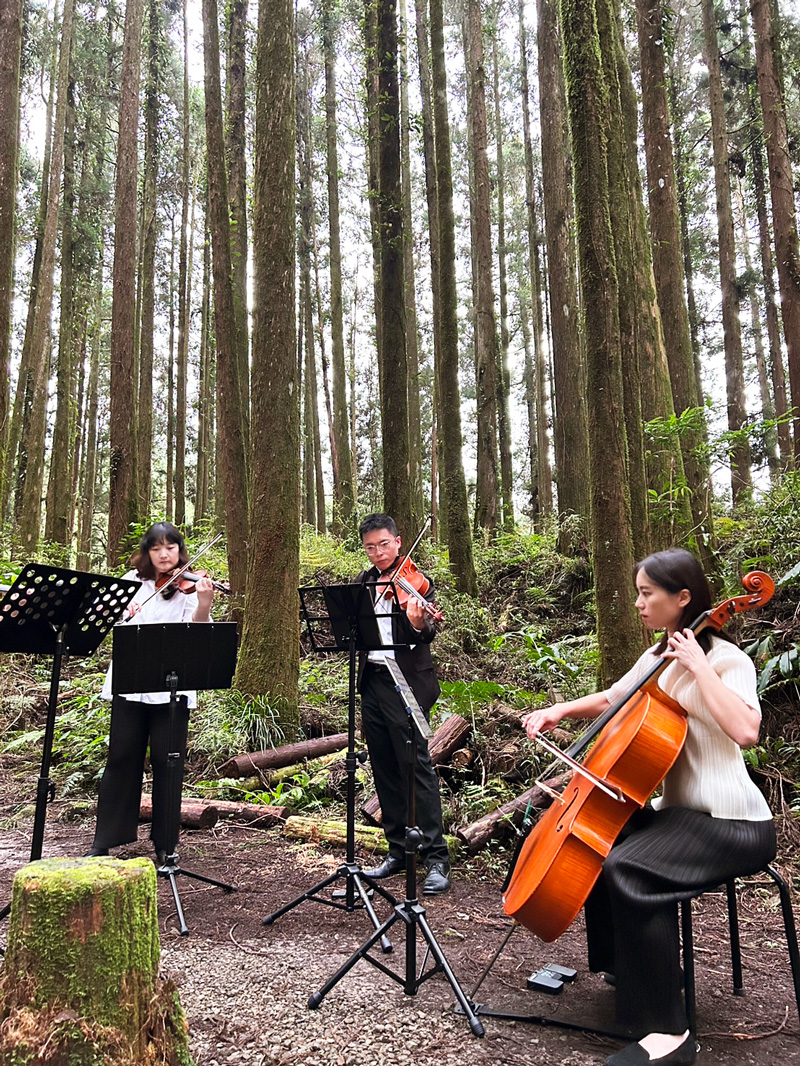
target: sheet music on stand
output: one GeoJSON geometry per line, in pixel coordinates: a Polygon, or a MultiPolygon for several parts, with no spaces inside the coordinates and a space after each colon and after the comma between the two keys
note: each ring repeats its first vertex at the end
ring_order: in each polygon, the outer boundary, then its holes
{"type": "Polygon", "coordinates": [[[397,663],[394,658],[387,657],[382,661],[389,671],[402,698],[421,736],[427,740],[433,736],[433,731],[425,718],[421,708],[397,663]]]}

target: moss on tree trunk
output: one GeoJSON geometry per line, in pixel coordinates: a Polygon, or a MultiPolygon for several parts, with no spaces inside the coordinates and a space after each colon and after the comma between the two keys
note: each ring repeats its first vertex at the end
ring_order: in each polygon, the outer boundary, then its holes
{"type": "Polygon", "coordinates": [[[28,864],[15,876],[0,1005],[0,1062],[22,1066],[42,1062],[41,1051],[47,1046],[47,1062],[73,1066],[95,1066],[136,1062],[191,1066],[186,1024],[175,986],[158,978],[159,952],[155,868],[148,860],[80,859],[45,859],[28,864]]]}

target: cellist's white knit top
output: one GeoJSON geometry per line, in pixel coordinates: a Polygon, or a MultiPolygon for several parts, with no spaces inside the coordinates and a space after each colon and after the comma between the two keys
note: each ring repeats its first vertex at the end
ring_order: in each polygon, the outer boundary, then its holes
{"type": "MultiPolygon", "coordinates": [[[[653,807],[683,807],[706,812],[717,818],[759,821],[773,818],[769,806],[756,785],[750,778],[739,746],[723,731],[710,712],[694,676],[677,662],[672,662],[658,678],[659,687],[686,710],[688,717],[688,733],[682,750],[663,782],[662,796],[653,800],[653,807]]],[[[735,645],[713,635],[708,660],[725,685],[742,698],[747,705],[760,712],[754,665],[747,655],[735,645]]],[[[643,654],[629,671],[604,693],[611,704],[622,697],[652,666],[656,657],[652,647],[643,654]]]]}

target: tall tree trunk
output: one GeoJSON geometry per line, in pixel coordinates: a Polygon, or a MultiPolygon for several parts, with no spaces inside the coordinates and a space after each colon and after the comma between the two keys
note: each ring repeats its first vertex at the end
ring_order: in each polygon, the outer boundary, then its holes
{"type": "Polygon", "coordinates": [[[254,313],[252,383],[251,545],[248,559],[247,605],[236,678],[236,686],[245,693],[271,693],[288,739],[293,739],[298,727],[299,630],[297,588],[299,581],[299,388],[295,342],[295,174],[294,4],[289,0],[259,0],[256,88],[255,167],[253,229],[261,236],[254,249],[254,313]]]}
{"type": "Polygon", "coordinates": [[[509,346],[506,247],[505,188],[505,170],[503,148],[503,135],[497,38],[498,26],[494,25],[492,35],[494,115],[496,154],[498,254],[500,312],[500,345],[498,351],[497,382],[498,438],[499,445],[502,512],[502,526],[505,531],[512,532],[514,527],[513,476],[511,445],[511,431],[509,415],[510,387],[510,375],[508,363],[509,346]]]}
{"type": "Polygon", "coordinates": [[[709,503],[710,473],[707,462],[702,458],[703,428],[702,399],[697,393],[689,318],[686,300],[679,213],[667,94],[667,77],[664,50],[665,32],[662,0],[637,0],[638,38],[641,61],[642,113],[654,275],[662,321],[674,409],[678,416],[691,409],[697,411],[699,419],[693,419],[682,432],[680,439],[686,481],[689,488],[694,531],[693,541],[705,560],[709,540],[713,537],[713,522],[709,503]]]}
{"type": "Polygon", "coordinates": [[[415,0],[415,22],[421,103],[422,133],[428,225],[429,254],[431,267],[431,294],[433,329],[434,375],[434,398],[432,418],[431,480],[431,511],[434,516],[433,535],[437,536],[441,531],[441,510],[442,480],[439,476],[437,450],[439,438],[438,427],[440,412],[440,401],[439,372],[441,357],[440,327],[441,323],[441,304],[439,286],[438,195],[436,181],[436,162],[434,140],[434,126],[426,0],[415,0]]]}
{"type": "Polygon", "coordinates": [[[247,59],[246,48],[248,0],[233,0],[227,7],[228,46],[227,51],[227,101],[226,146],[227,152],[229,205],[231,222],[231,253],[235,316],[236,320],[236,347],[245,461],[249,464],[250,401],[249,372],[249,335],[247,285],[248,241],[247,193],[247,147],[246,124],[247,89],[247,59]]]}
{"type": "MultiPolygon", "coordinates": [[[[674,409],[662,321],[654,277],[652,248],[638,162],[638,102],[623,40],[622,18],[619,0],[612,3],[616,65],[618,73],[623,130],[631,192],[628,198],[630,212],[633,260],[633,303],[636,349],[642,390],[640,399],[644,421],[661,420],[661,424],[672,424],[674,409]]],[[[645,447],[646,489],[654,503],[648,514],[652,548],[665,548],[684,537],[691,536],[693,523],[680,444],[675,434],[667,433],[642,442],[645,447]]],[[[646,490],[642,504],[648,512],[648,494],[646,490]]]]}
{"type": "Polygon", "coordinates": [[[304,312],[306,327],[306,373],[310,378],[308,389],[311,407],[312,455],[311,481],[313,486],[311,520],[319,533],[324,534],[326,529],[325,489],[323,471],[323,462],[319,416],[315,348],[313,325],[313,300],[310,286],[312,281],[309,274],[309,286],[305,294],[304,312]]]}
{"type": "Polygon", "coordinates": [[[763,128],[759,116],[756,112],[757,105],[752,88],[749,97],[751,170],[758,222],[760,259],[764,293],[765,318],[768,339],[770,375],[774,397],[774,414],[778,420],[777,431],[781,461],[787,465],[792,462],[793,454],[791,428],[787,419],[788,408],[779,319],[774,278],[775,271],[767,206],[763,151],[763,128]]]}
{"type": "MultiPolygon", "coordinates": [[[[725,354],[728,422],[729,431],[736,433],[745,426],[746,418],[739,298],[728,160],[727,131],[715,13],[712,0],[701,0],[704,37],[704,53],[709,76],[709,92],[717,213],[719,266],[722,295],[722,314],[725,354]]],[[[730,449],[732,498],[734,505],[752,490],[749,441],[740,436],[730,449]]]]}
{"type": "Polygon", "coordinates": [[[632,584],[619,578],[631,573],[633,561],[630,509],[627,487],[626,441],[617,283],[611,222],[607,162],[609,96],[600,59],[600,47],[594,5],[583,0],[561,0],[561,23],[564,40],[565,72],[575,178],[577,234],[586,334],[592,537],[592,553],[597,603],[601,677],[606,681],[619,676],[637,656],[642,646],[641,626],[635,612],[632,584]]]}
{"type": "MultiPolygon", "coordinates": [[[[0,114],[0,483],[4,478],[6,445],[8,440],[10,395],[9,391],[14,269],[16,199],[18,166],[21,49],[23,0],[8,0],[0,6],[0,99],[4,100],[0,114]]],[[[0,484],[0,501],[5,499],[4,487],[0,484]]]]}
{"type": "Polygon", "coordinates": [[[695,390],[701,407],[704,395],[700,366],[699,316],[695,296],[694,269],[689,229],[689,181],[687,175],[690,165],[685,139],[684,128],[686,112],[683,102],[683,84],[679,80],[679,73],[671,56],[669,82],[669,98],[673,124],[675,156],[675,168],[676,190],[680,223],[681,245],[686,291],[686,299],[695,377],[695,390]]]}
{"type": "Polygon", "coordinates": [[[378,367],[381,368],[383,348],[381,332],[382,321],[381,250],[382,240],[379,203],[380,191],[380,155],[379,148],[381,135],[379,113],[380,95],[378,81],[379,68],[378,13],[378,0],[365,0],[364,11],[364,30],[366,61],[365,79],[366,115],[366,145],[365,162],[367,174],[367,191],[370,214],[370,229],[373,265],[373,291],[375,330],[375,343],[378,367]]]}
{"type": "Polygon", "coordinates": [[[114,567],[128,554],[129,527],[138,517],[138,498],[136,460],[138,383],[134,376],[136,354],[134,349],[136,284],[136,226],[138,171],[137,141],[140,70],[140,45],[143,16],[143,0],[130,0],[126,6],[120,98],[115,198],[116,208],[114,250],[111,348],[111,444],[107,562],[114,567]]]}
{"type": "MultiPolygon", "coordinates": [[[[311,86],[309,72],[309,56],[307,48],[303,55],[297,55],[297,121],[298,171],[300,176],[298,253],[300,285],[300,320],[298,332],[298,374],[302,377],[304,399],[305,469],[305,491],[303,495],[306,505],[304,519],[321,533],[325,532],[326,522],[321,437],[319,420],[314,330],[314,300],[311,269],[312,251],[316,253],[315,238],[312,159],[313,155],[311,124],[311,86]],[[300,374],[304,362],[305,374],[300,374]]],[[[323,327],[322,299],[317,278],[317,302],[320,326],[319,331],[321,342],[324,336],[323,327]]],[[[341,531],[341,514],[334,501],[334,515],[341,531]]],[[[336,458],[336,440],[332,432],[332,456],[336,458]]],[[[341,273],[339,268],[340,306],[341,312],[341,273]]],[[[335,487],[337,462],[333,462],[335,487]]]]}
{"type": "Polygon", "coordinates": [[[333,466],[333,528],[338,532],[349,531],[353,520],[354,502],[347,402],[342,296],[342,277],[339,212],[339,167],[337,143],[337,103],[335,21],[332,0],[325,0],[322,13],[325,75],[326,146],[329,237],[331,355],[333,383],[332,396],[333,419],[331,428],[335,444],[332,454],[333,466]]]}
{"type": "MultiPolygon", "coordinates": [[[[212,403],[214,385],[211,370],[210,320],[211,316],[211,258],[210,235],[206,226],[203,248],[203,270],[201,318],[200,357],[198,389],[197,455],[195,485],[194,520],[195,524],[207,518],[210,506],[209,491],[210,484],[212,403]]],[[[207,203],[204,217],[208,218],[207,203]]]]}
{"type": "Polygon", "coordinates": [[[749,307],[753,354],[755,363],[761,403],[761,416],[763,421],[767,423],[764,434],[763,447],[769,470],[771,480],[775,483],[780,479],[777,433],[774,425],[775,409],[769,380],[762,328],[762,309],[750,247],[750,220],[748,213],[741,181],[736,184],[741,237],[741,246],[745,263],[745,275],[747,279],[744,289],[749,307]]]}
{"type": "Polygon", "coordinates": [[[636,194],[635,178],[631,170],[624,119],[615,14],[613,0],[595,0],[595,6],[605,82],[609,101],[607,121],[608,139],[606,147],[612,233],[614,242],[614,259],[616,270],[625,413],[630,508],[634,553],[639,559],[649,552],[650,534],[643,426],[642,393],[642,370],[637,317],[639,313],[635,235],[634,198],[636,194]]]}
{"type": "Polygon", "coordinates": [[[445,62],[443,12],[442,0],[430,0],[431,57],[435,139],[436,174],[438,195],[439,282],[441,306],[440,340],[441,344],[441,361],[438,377],[441,399],[444,468],[442,474],[446,482],[447,528],[450,566],[457,590],[470,595],[478,594],[468,516],[466,485],[462,459],[462,439],[458,361],[458,312],[455,267],[456,262],[450,127],[447,105],[447,76],[445,62]]]}
{"type": "Polygon", "coordinates": [[[193,173],[189,188],[189,209],[187,233],[185,305],[184,303],[185,326],[180,335],[175,368],[175,419],[174,499],[175,521],[180,527],[187,522],[186,506],[187,488],[186,480],[187,458],[187,428],[189,416],[188,408],[189,348],[190,333],[195,234],[195,214],[197,203],[195,178],[193,173]]]}
{"type": "Polygon", "coordinates": [[[530,517],[536,523],[540,517],[539,494],[539,471],[536,423],[536,373],[532,353],[532,330],[531,323],[533,316],[528,281],[531,274],[520,263],[519,272],[520,278],[525,277],[526,281],[519,286],[519,310],[524,352],[523,371],[524,396],[527,416],[527,457],[530,476],[530,517]]]}
{"type": "Polygon", "coordinates": [[[477,455],[475,527],[491,536],[496,532],[498,516],[497,399],[497,340],[492,272],[491,215],[489,170],[488,163],[484,57],[480,0],[467,0],[467,12],[469,41],[467,75],[470,87],[469,104],[474,170],[473,210],[475,242],[475,353],[477,418],[477,455]]]}
{"type": "Polygon", "coordinates": [[[404,283],[405,287],[407,359],[408,371],[409,471],[412,525],[415,530],[421,522],[425,508],[423,490],[422,463],[422,419],[420,387],[419,329],[417,315],[415,264],[414,259],[414,239],[412,219],[412,193],[410,151],[410,117],[408,93],[408,41],[409,37],[406,0],[400,0],[401,33],[400,48],[401,161],[402,165],[401,179],[403,222],[404,283]]]}
{"type": "Polygon", "coordinates": [[[379,182],[378,211],[380,232],[381,340],[383,357],[380,361],[381,377],[382,448],[384,508],[393,515],[405,539],[413,538],[414,526],[409,478],[408,365],[407,360],[400,148],[400,112],[397,68],[398,56],[396,13],[396,0],[377,0],[377,61],[379,148],[379,182]]]}
{"type": "Polygon", "coordinates": [[[780,43],[779,20],[773,18],[773,8],[769,0],[752,0],[751,7],[756,42],[757,78],[763,114],[771,197],[781,312],[788,355],[790,393],[793,410],[794,454],[796,463],[800,461],[800,242],[798,235],[796,212],[780,63],[776,53],[780,43]]]}
{"type": "MultiPolygon", "coordinates": [[[[222,102],[221,95],[218,8],[216,0],[203,0],[205,109],[208,179],[209,221],[212,249],[219,426],[225,494],[228,563],[231,588],[240,595],[245,586],[248,563],[248,489],[244,445],[244,429],[236,338],[236,325],[231,257],[229,202],[225,164],[222,102]]],[[[293,82],[293,71],[287,77],[293,82]]],[[[292,356],[292,376],[295,368],[292,356]]],[[[296,493],[290,499],[296,503],[296,493]]],[[[293,116],[293,100],[290,105],[293,116]]]]}
{"type": "MultiPolygon", "coordinates": [[[[24,339],[22,348],[17,382],[8,433],[2,514],[6,514],[12,492],[11,477],[15,477],[13,519],[15,527],[22,508],[28,449],[26,440],[31,431],[31,410],[36,381],[36,368],[32,360],[33,325],[39,296],[45,225],[47,210],[51,153],[53,145],[53,120],[55,105],[58,58],[58,8],[54,12],[53,43],[50,56],[49,87],[46,114],[44,152],[33,258],[31,265],[31,277],[24,339]]],[[[40,76],[46,77],[43,69],[40,76]]]]}
{"type": "Polygon", "coordinates": [[[192,169],[192,154],[190,137],[188,0],[183,1],[183,26],[184,48],[181,165],[180,189],[181,193],[181,220],[179,256],[178,305],[178,334],[173,381],[173,416],[170,421],[173,432],[173,460],[172,495],[174,520],[179,526],[185,522],[186,387],[191,304],[193,184],[192,169]]]}
{"type": "Polygon", "coordinates": [[[86,413],[85,417],[86,441],[83,451],[84,459],[81,485],[78,521],[77,553],[76,564],[79,569],[88,570],[91,564],[94,517],[95,488],[97,472],[96,464],[100,350],[101,349],[103,281],[104,272],[102,252],[105,233],[101,228],[99,244],[90,338],[90,363],[88,379],[86,413]]]}
{"type": "Polygon", "coordinates": [[[17,540],[24,553],[28,556],[37,548],[40,532],[43,475],[45,422],[50,344],[50,322],[53,295],[55,258],[68,101],[69,70],[73,36],[74,0],[65,0],[62,23],[52,150],[48,177],[47,204],[42,242],[42,253],[33,319],[31,325],[30,356],[32,372],[27,400],[23,413],[20,452],[25,461],[25,475],[18,501],[21,505],[17,522],[17,540]]]}
{"type": "Polygon", "coordinates": [[[531,436],[535,435],[535,443],[531,445],[536,457],[536,469],[532,473],[536,487],[536,515],[545,515],[553,512],[552,477],[548,426],[547,381],[547,363],[545,355],[545,331],[542,312],[542,274],[539,255],[539,229],[536,206],[536,183],[530,122],[530,110],[528,80],[527,51],[525,46],[521,72],[521,83],[523,114],[523,137],[525,157],[525,183],[528,256],[531,291],[531,316],[533,351],[531,370],[532,378],[526,380],[534,406],[529,408],[529,416],[533,413],[534,419],[530,424],[531,436]]]}
{"type": "Polygon", "coordinates": [[[72,470],[74,451],[72,444],[76,339],[76,308],[77,296],[75,194],[75,78],[70,77],[67,89],[67,105],[64,143],[61,218],[61,257],[59,334],[56,367],[56,403],[45,514],[45,538],[66,547],[71,546],[72,470]]]}
{"type": "MultiPolygon", "coordinates": [[[[171,223],[169,294],[169,337],[167,365],[165,369],[165,388],[167,399],[166,451],[165,518],[171,521],[174,514],[174,454],[175,450],[174,437],[174,376],[176,337],[175,278],[175,217],[173,214],[171,223]]],[[[180,311],[181,295],[178,299],[180,311]]]]}
{"type": "Polygon", "coordinates": [[[149,0],[148,69],[144,108],[145,128],[144,178],[142,200],[142,230],[141,311],[139,361],[139,425],[138,456],[139,484],[139,512],[143,517],[150,514],[152,474],[154,322],[155,312],[155,257],[158,234],[157,187],[159,164],[159,143],[161,108],[160,99],[161,88],[160,53],[163,47],[163,34],[161,4],[156,0],[149,0]]]}
{"type": "MultiPolygon", "coordinates": [[[[572,515],[588,521],[589,509],[588,484],[585,474],[588,463],[587,419],[585,383],[586,371],[582,353],[573,230],[573,208],[570,154],[561,45],[556,3],[552,0],[538,0],[538,67],[541,104],[542,176],[545,232],[549,282],[549,298],[553,353],[554,401],[554,443],[558,494],[559,548],[566,551],[573,541],[572,515]]],[[[530,127],[524,116],[528,108],[526,39],[524,25],[524,6],[520,3],[520,31],[524,129],[530,127]]]]}

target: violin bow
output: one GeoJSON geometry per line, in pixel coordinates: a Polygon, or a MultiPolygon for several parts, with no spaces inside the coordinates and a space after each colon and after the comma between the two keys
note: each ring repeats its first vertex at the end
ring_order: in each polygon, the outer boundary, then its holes
{"type": "Polygon", "coordinates": [[[153,598],[157,593],[162,593],[176,581],[207,551],[222,538],[223,534],[219,532],[215,537],[198,551],[195,555],[179,568],[175,570],[173,574],[162,586],[158,588],[140,604],[140,609],[153,598]]]}

